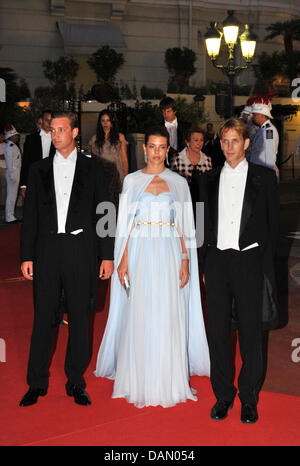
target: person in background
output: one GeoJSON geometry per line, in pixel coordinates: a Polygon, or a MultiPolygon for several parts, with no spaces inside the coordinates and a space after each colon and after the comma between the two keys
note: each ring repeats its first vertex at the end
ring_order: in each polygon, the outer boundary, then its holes
{"type": "Polygon", "coordinates": [[[212,123],[207,123],[206,127],[206,131],[204,134],[204,138],[205,144],[206,146],[209,142],[213,142],[217,136],[217,135],[214,130],[213,125],[212,123]]]}
{"type": "Polygon", "coordinates": [[[4,204],[5,203],[6,191],[5,168],[6,170],[5,157],[4,152],[5,152],[4,131],[3,129],[0,129],[0,205],[4,204]]]}
{"type": "Polygon", "coordinates": [[[114,116],[109,110],[106,109],[100,112],[98,119],[96,133],[91,139],[89,143],[92,155],[102,159],[106,177],[109,183],[109,198],[117,207],[120,192],[121,192],[124,178],[128,173],[127,143],[124,134],[120,133],[114,116]]]}
{"type": "Polygon", "coordinates": [[[211,170],[212,167],[211,158],[202,152],[204,141],[204,131],[198,128],[193,128],[188,131],[187,136],[185,142],[186,146],[180,153],[175,155],[172,159],[170,165],[170,169],[185,177],[189,184],[190,184],[192,176],[195,171],[203,171],[211,170]]]}
{"type": "Polygon", "coordinates": [[[176,103],[174,99],[170,97],[164,97],[160,102],[159,106],[164,118],[164,125],[167,130],[169,134],[170,142],[170,147],[166,161],[166,165],[170,165],[174,156],[179,152],[183,150],[185,146],[185,140],[186,134],[190,126],[189,124],[177,118],[177,112],[176,103]]]}
{"type": "Polygon", "coordinates": [[[247,155],[247,160],[259,165],[262,165],[275,170],[277,176],[278,178],[279,172],[276,163],[279,141],[279,136],[276,127],[272,124],[271,119],[273,119],[271,112],[272,107],[269,95],[257,95],[252,106],[252,113],[253,123],[259,127],[252,141],[250,151],[247,155]]]}
{"type": "Polygon", "coordinates": [[[40,131],[36,131],[26,137],[24,145],[23,152],[22,166],[20,178],[20,188],[22,197],[25,198],[29,171],[31,164],[39,160],[46,158],[50,155],[54,155],[55,149],[52,143],[51,138],[50,126],[51,118],[52,114],[50,110],[45,110],[42,115],[42,122],[40,131]]]}
{"type": "Polygon", "coordinates": [[[42,129],[43,121],[43,116],[41,115],[42,116],[38,116],[36,120],[36,128],[38,132],[42,129]]]}
{"type": "Polygon", "coordinates": [[[255,136],[258,129],[258,127],[253,121],[252,108],[252,104],[254,101],[253,97],[250,97],[247,101],[246,105],[241,112],[240,117],[240,118],[244,120],[247,125],[248,129],[248,132],[250,140],[250,145],[248,151],[250,150],[251,144],[255,136]]]}
{"type": "Polygon", "coordinates": [[[6,141],[5,149],[6,179],[6,183],[7,189],[5,207],[5,222],[9,224],[19,223],[19,221],[14,214],[18,192],[21,166],[22,161],[21,152],[18,146],[18,143],[20,139],[20,135],[13,125],[7,124],[5,127],[5,132],[4,136],[6,141]]]}
{"type": "Polygon", "coordinates": [[[223,166],[225,159],[220,144],[220,140],[217,133],[214,132],[213,125],[212,123],[207,123],[207,130],[204,135],[204,143],[203,150],[205,154],[211,158],[212,167],[214,168],[218,166],[223,166]]]}

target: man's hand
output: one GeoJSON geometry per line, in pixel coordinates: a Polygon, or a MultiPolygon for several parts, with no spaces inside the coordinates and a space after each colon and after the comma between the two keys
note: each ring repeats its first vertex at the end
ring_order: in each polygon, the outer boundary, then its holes
{"type": "Polygon", "coordinates": [[[111,260],[103,260],[101,263],[99,272],[99,276],[102,280],[109,279],[111,276],[113,272],[114,268],[114,262],[111,260]]]}
{"type": "Polygon", "coordinates": [[[26,188],[21,188],[20,191],[20,193],[23,199],[25,198],[26,192],[26,188]]]}
{"type": "Polygon", "coordinates": [[[33,262],[31,261],[23,261],[21,265],[21,270],[23,275],[25,279],[29,280],[33,280],[33,262]]]}

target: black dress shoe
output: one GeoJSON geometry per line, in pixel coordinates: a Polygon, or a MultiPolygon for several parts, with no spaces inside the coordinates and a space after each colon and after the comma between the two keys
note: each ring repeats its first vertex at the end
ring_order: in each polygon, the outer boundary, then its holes
{"type": "Polygon", "coordinates": [[[4,222],[8,225],[14,225],[20,223],[19,219],[16,219],[12,221],[6,221],[4,222]]]}
{"type": "Polygon", "coordinates": [[[242,403],[241,414],[241,422],[248,424],[252,424],[256,422],[258,419],[257,406],[245,403],[243,405],[242,403]]]}
{"type": "Polygon", "coordinates": [[[91,401],[89,396],[81,386],[75,385],[71,386],[73,387],[67,388],[67,395],[69,396],[73,396],[76,403],[82,405],[90,405],[91,403],[91,401]]]}
{"type": "Polygon", "coordinates": [[[36,403],[37,403],[39,395],[40,396],[45,396],[47,393],[47,389],[33,388],[30,387],[28,391],[23,397],[19,405],[23,407],[32,405],[36,403]]]}
{"type": "Polygon", "coordinates": [[[226,418],[228,413],[228,410],[233,408],[233,402],[229,402],[222,400],[218,400],[216,404],[213,407],[211,411],[211,418],[214,420],[222,420],[226,418]]]}

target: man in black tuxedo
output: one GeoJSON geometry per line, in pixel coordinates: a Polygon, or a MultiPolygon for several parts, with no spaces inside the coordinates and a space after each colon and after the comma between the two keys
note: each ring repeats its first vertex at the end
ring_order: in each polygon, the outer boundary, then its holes
{"type": "Polygon", "coordinates": [[[204,243],[202,252],[208,311],[208,328],[211,365],[211,383],[217,402],[212,409],[211,417],[216,420],[225,419],[237,392],[233,384],[233,372],[231,360],[231,330],[233,321],[238,330],[240,350],[243,364],[238,379],[239,397],[242,403],[241,421],[245,423],[254,423],[258,420],[257,408],[258,396],[263,380],[262,330],[275,328],[277,321],[277,312],[273,258],[275,254],[279,221],[279,204],[275,171],[249,163],[245,158],[245,152],[250,142],[246,125],[242,120],[231,119],[224,123],[219,132],[221,144],[226,160],[223,167],[218,167],[205,174],[195,175],[193,182],[193,189],[197,194],[197,201],[204,201],[204,243]]]}
{"type": "Polygon", "coordinates": [[[89,312],[94,309],[97,289],[98,258],[101,262],[99,276],[103,279],[109,279],[113,270],[113,238],[96,234],[96,224],[100,216],[96,214],[96,208],[102,202],[108,200],[107,188],[101,162],[95,158],[89,158],[77,152],[75,145],[75,139],[78,133],[78,124],[75,114],[69,112],[55,115],[51,122],[52,141],[57,151],[54,155],[35,163],[30,167],[28,184],[24,207],[24,214],[21,235],[21,270],[26,279],[33,280],[34,302],[34,321],[27,375],[27,381],[30,388],[21,401],[20,406],[28,406],[37,402],[38,397],[46,394],[48,386],[52,331],[53,325],[63,289],[68,314],[69,328],[69,337],[65,365],[65,371],[68,380],[66,386],[67,394],[74,397],[75,402],[85,406],[92,402],[84,389],[86,385],[83,376],[89,360],[88,320],[89,312]]]}
{"type": "Polygon", "coordinates": [[[176,103],[174,99],[170,97],[164,97],[160,102],[160,109],[162,112],[164,119],[164,125],[169,133],[170,147],[168,154],[168,164],[170,165],[172,159],[175,154],[183,150],[186,145],[185,141],[187,133],[190,126],[189,124],[178,119],[176,115],[177,111],[176,107],[176,103]]]}
{"type": "Polygon", "coordinates": [[[50,155],[54,155],[55,149],[51,139],[50,125],[51,121],[51,110],[45,110],[42,115],[42,121],[40,130],[28,135],[25,140],[23,151],[22,164],[20,178],[20,188],[22,197],[25,198],[26,190],[28,179],[29,169],[32,163],[47,157],[50,155]]]}

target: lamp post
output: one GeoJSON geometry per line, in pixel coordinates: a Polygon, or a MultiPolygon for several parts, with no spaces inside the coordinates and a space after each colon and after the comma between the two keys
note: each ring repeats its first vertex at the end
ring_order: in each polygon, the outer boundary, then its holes
{"type": "Polygon", "coordinates": [[[251,62],[255,52],[256,42],[256,36],[250,31],[248,23],[245,26],[245,31],[239,36],[240,23],[234,16],[234,10],[228,10],[228,17],[223,22],[223,31],[220,31],[216,22],[210,23],[210,28],[205,35],[205,39],[207,52],[214,66],[222,71],[229,79],[229,99],[230,117],[233,113],[233,91],[234,77],[247,68],[251,62]],[[228,54],[229,54],[227,63],[223,65],[216,62],[218,56],[219,56],[222,38],[223,36],[228,48],[228,54]],[[240,42],[242,55],[246,62],[246,64],[242,66],[235,66],[235,47],[239,40],[240,42]]]}

